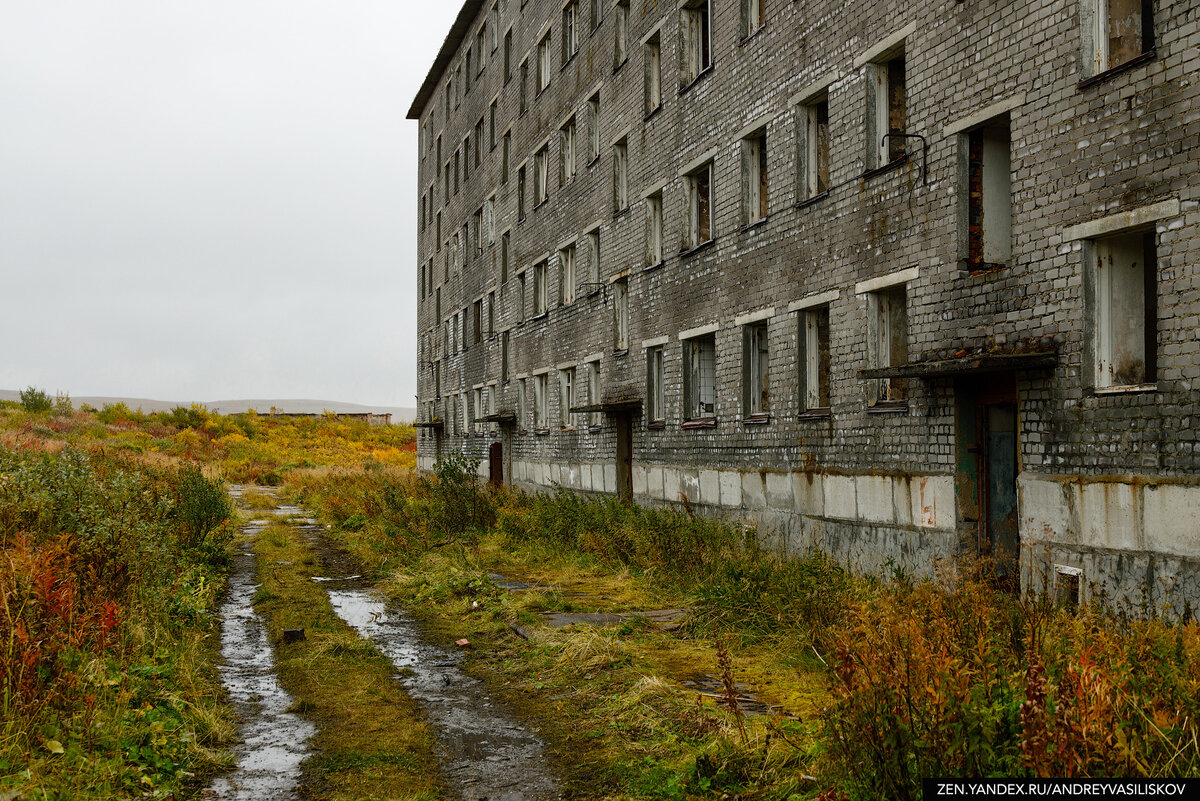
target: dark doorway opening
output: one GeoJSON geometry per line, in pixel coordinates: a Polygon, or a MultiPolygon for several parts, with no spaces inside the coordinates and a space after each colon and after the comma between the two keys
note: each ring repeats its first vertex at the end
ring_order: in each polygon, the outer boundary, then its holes
{"type": "Polygon", "coordinates": [[[620,498],[625,501],[632,501],[633,495],[632,470],[632,414],[625,413],[614,415],[614,421],[616,436],[616,467],[617,489],[620,498]]]}
{"type": "Polygon", "coordinates": [[[489,481],[492,486],[498,488],[504,486],[504,452],[503,445],[499,442],[492,442],[489,448],[489,481]]]}
{"type": "Polygon", "coordinates": [[[964,549],[983,557],[997,585],[1012,592],[1019,591],[1019,572],[1020,550],[1017,478],[1019,473],[1018,410],[1015,375],[1008,373],[960,380],[956,385],[957,471],[956,480],[959,514],[959,533],[964,549]]]}

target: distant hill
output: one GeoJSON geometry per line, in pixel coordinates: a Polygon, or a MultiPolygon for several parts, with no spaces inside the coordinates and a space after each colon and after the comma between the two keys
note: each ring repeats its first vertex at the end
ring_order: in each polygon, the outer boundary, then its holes
{"type": "MultiPolygon", "coordinates": [[[[320,413],[326,410],[339,413],[391,413],[395,422],[413,422],[416,418],[416,408],[372,406],[336,401],[304,399],[238,399],[233,400],[199,401],[200,405],[212,411],[228,414],[242,412],[252,408],[261,413],[267,413],[273,406],[284,413],[320,413]]],[[[140,398],[87,396],[71,396],[76,408],[84,403],[100,409],[107,404],[125,403],[131,409],[140,409],[144,412],[168,411],[178,406],[188,406],[197,401],[166,401],[140,398]]],[[[19,391],[0,390],[0,400],[19,400],[19,391]]]]}

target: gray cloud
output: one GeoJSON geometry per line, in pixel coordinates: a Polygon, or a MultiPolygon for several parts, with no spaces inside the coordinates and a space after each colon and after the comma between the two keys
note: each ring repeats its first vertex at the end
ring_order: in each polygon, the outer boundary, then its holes
{"type": "Polygon", "coordinates": [[[317,397],[390,405],[410,405],[415,388],[415,316],[416,126],[403,117],[457,10],[457,3],[194,0],[3,0],[0,4],[0,332],[0,389],[35,384],[83,395],[131,395],[184,400],[240,396],[317,397]]]}

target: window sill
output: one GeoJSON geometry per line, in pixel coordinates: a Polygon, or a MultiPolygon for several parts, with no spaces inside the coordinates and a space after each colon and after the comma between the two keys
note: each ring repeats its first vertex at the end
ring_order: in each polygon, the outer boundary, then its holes
{"type": "Polygon", "coordinates": [[[768,217],[762,217],[762,218],[746,223],[741,226],[737,229],[737,233],[746,233],[751,232],[765,225],[768,221],[768,217]]]}
{"type": "Polygon", "coordinates": [[[743,419],[743,425],[750,426],[756,426],[767,425],[771,422],[771,418],[770,414],[757,414],[748,416],[743,419]]]}
{"type": "Polygon", "coordinates": [[[578,49],[568,57],[563,63],[560,68],[560,72],[565,71],[571,64],[575,59],[578,54],[578,49]]]}
{"type": "Polygon", "coordinates": [[[959,259],[959,268],[960,276],[965,277],[972,277],[989,276],[1007,269],[1010,265],[1002,263],[970,262],[964,259],[959,259]]]}
{"type": "Polygon", "coordinates": [[[800,201],[795,204],[797,209],[802,209],[812,205],[815,205],[826,199],[829,195],[829,189],[800,201]]]}
{"type": "Polygon", "coordinates": [[[1148,383],[1146,384],[1117,386],[1095,387],[1092,391],[1095,396],[1138,394],[1158,392],[1160,388],[1158,383],[1148,383]]]}
{"type": "Polygon", "coordinates": [[[542,200],[534,205],[533,210],[537,211],[548,203],[549,198],[547,194],[547,197],[542,200]]]}
{"type": "Polygon", "coordinates": [[[860,176],[860,180],[867,181],[876,177],[890,172],[906,164],[909,160],[907,154],[904,154],[899,157],[892,160],[886,164],[864,171],[860,176]]]}
{"type": "Polygon", "coordinates": [[[628,214],[631,209],[631,207],[627,205],[623,207],[618,209],[614,209],[613,215],[613,219],[616,220],[628,214]]]}
{"type": "Polygon", "coordinates": [[[661,268],[665,265],[665,260],[659,260],[658,262],[645,266],[642,271],[644,273],[652,272],[661,268]]]}
{"type": "Polygon", "coordinates": [[[1155,49],[1151,49],[1119,65],[1082,80],[1077,85],[1077,90],[1082,91],[1107,81],[1119,75],[1155,60],[1157,54],[1155,49]]]}
{"type": "Polygon", "coordinates": [[[907,401],[881,401],[873,405],[867,407],[867,414],[906,414],[909,410],[909,406],[907,401]]]}
{"type": "Polygon", "coordinates": [[[546,85],[538,89],[534,97],[535,101],[539,99],[544,94],[548,91],[550,87],[549,82],[546,85]]]}
{"type": "Polygon", "coordinates": [[[591,168],[598,164],[600,160],[600,156],[596,155],[587,163],[586,167],[590,169],[591,168]]]}
{"type": "Polygon", "coordinates": [[[549,429],[535,429],[531,432],[536,436],[548,436],[550,432],[549,429]]]}
{"type": "Polygon", "coordinates": [[[714,237],[689,249],[686,249],[680,252],[680,256],[684,258],[689,257],[714,245],[716,241],[714,237]]]}
{"type": "Polygon", "coordinates": [[[628,348],[623,349],[617,349],[612,352],[613,357],[616,358],[628,356],[629,352],[628,348]]]}
{"type": "Polygon", "coordinates": [[[628,61],[628,55],[619,62],[614,65],[613,70],[614,75],[621,70],[621,69],[628,61]]]}
{"type": "Polygon", "coordinates": [[[710,64],[703,69],[693,78],[679,90],[679,96],[682,96],[688,92],[714,70],[714,65],[711,61],[710,64]]]}
{"type": "Polygon", "coordinates": [[[547,319],[549,315],[549,311],[536,314],[529,318],[529,322],[538,322],[547,319]]]}
{"type": "Polygon", "coordinates": [[[666,424],[665,420],[656,420],[649,422],[646,426],[647,430],[661,431],[666,429],[666,424]]]}
{"type": "Polygon", "coordinates": [[[825,407],[823,408],[814,408],[806,410],[797,415],[797,419],[800,421],[831,419],[831,408],[825,407]]]}
{"type": "Polygon", "coordinates": [[[662,111],[663,105],[660,100],[659,104],[652,109],[644,115],[643,122],[648,122],[660,112],[662,111]]]}
{"type": "Polygon", "coordinates": [[[765,21],[764,23],[748,34],[739,40],[739,46],[745,45],[757,37],[766,27],[765,21]]]}
{"type": "Polygon", "coordinates": [[[578,431],[578,428],[574,426],[565,426],[559,429],[560,432],[574,432],[578,431]]]}
{"type": "Polygon", "coordinates": [[[682,430],[705,429],[709,429],[717,427],[717,421],[715,417],[710,417],[685,421],[681,426],[682,430]]]}

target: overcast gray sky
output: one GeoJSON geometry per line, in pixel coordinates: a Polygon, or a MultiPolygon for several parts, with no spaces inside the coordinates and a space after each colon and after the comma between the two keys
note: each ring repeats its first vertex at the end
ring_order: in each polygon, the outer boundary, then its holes
{"type": "Polygon", "coordinates": [[[461,4],[456,1],[373,0],[0,0],[0,389],[19,389],[31,384],[81,395],[135,396],[184,401],[240,397],[306,397],[384,405],[415,406],[415,314],[416,124],[403,118],[461,4]]]}

